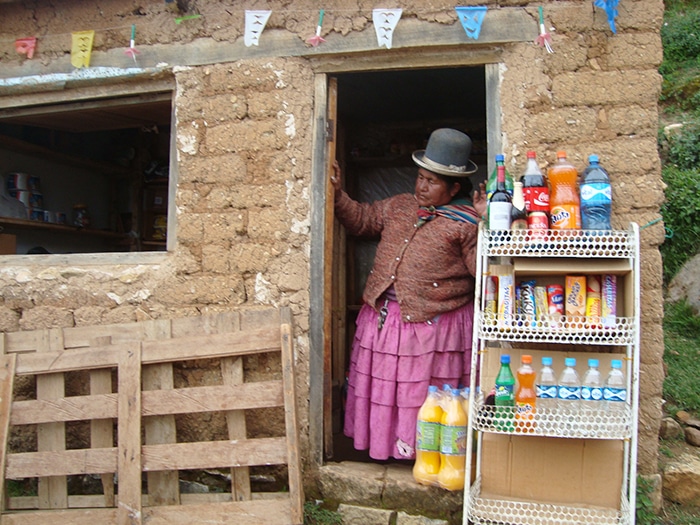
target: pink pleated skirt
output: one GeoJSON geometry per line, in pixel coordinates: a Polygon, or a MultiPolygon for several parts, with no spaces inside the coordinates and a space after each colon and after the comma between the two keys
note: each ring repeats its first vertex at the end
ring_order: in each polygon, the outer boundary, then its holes
{"type": "Polygon", "coordinates": [[[384,461],[390,457],[409,460],[415,458],[415,441],[417,414],[426,397],[429,385],[435,385],[441,388],[447,383],[455,388],[469,385],[472,337],[473,302],[443,315],[432,321],[420,323],[406,323],[402,321],[397,301],[389,301],[387,319],[382,329],[378,330],[378,313],[366,303],[359,312],[351,356],[344,426],[344,435],[353,438],[355,450],[368,450],[371,458],[384,461]]]}

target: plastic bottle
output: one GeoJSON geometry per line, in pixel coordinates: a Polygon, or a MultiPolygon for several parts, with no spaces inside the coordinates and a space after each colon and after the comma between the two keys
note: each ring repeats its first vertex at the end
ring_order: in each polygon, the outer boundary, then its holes
{"type": "Polygon", "coordinates": [[[624,412],[627,399],[627,385],[624,374],[622,370],[622,360],[611,360],[611,369],[604,384],[603,391],[603,398],[606,405],[606,409],[610,412],[616,412],[620,413],[624,412]]]}
{"type": "Polygon", "coordinates": [[[552,357],[542,357],[542,367],[538,374],[536,387],[537,403],[538,410],[543,409],[547,411],[556,409],[557,405],[557,379],[554,371],[552,367],[552,357]]]}
{"type": "Polygon", "coordinates": [[[510,355],[505,354],[500,357],[501,364],[500,369],[495,381],[495,403],[496,409],[494,423],[497,429],[510,432],[513,431],[513,408],[515,404],[514,392],[515,380],[510,367],[510,355]]]}
{"type": "Polygon", "coordinates": [[[514,186],[511,213],[511,230],[526,230],[528,226],[527,221],[527,213],[525,209],[525,202],[523,196],[523,187],[521,182],[514,182],[514,186]]]}
{"type": "Polygon", "coordinates": [[[453,389],[447,403],[447,409],[443,413],[441,420],[440,465],[438,476],[438,483],[440,487],[450,491],[463,490],[465,483],[466,445],[467,439],[467,415],[463,408],[458,389],[453,389]]]}
{"type": "Polygon", "coordinates": [[[602,408],[603,388],[603,381],[599,369],[599,363],[598,359],[588,359],[588,369],[584,375],[582,380],[581,395],[581,407],[598,411],[602,408]]]}
{"type": "Polygon", "coordinates": [[[490,230],[506,230],[510,229],[511,223],[512,197],[506,190],[505,181],[505,165],[497,165],[497,186],[490,199],[488,205],[488,221],[490,230]]]}
{"type": "Polygon", "coordinates": [[[536,374],[532,366],[532,356],[524,354],[521,358],[521,365],[516,374],[518,386],[515,395],[515,428],[516,432],[533,433],[536,425],[535,421],[536,405],[536,393],[535,386],[536,374]]]}
{"type": "Polygon", "coordinates": [[[549,194],[547,179],[537,163],[535,151],[527,151],[527,163],[526,168],[520,179],[523,185],[523,192],[527,213],[540,212],[549,213],[550,209],[549,194]]]}
{"type": "MultiPolygon", "coordinates": [[[[505,158],[503,154],[497,154],[495,157],[496,166],[489,177],[486,184],[487,202],[490,202],[491,196],[495,192],[497,184],[497,170],[499,165],[505,166],[505,158]]],[[[506,168],[505,174],[506,172],[505,181],[506,189],[512,196],[513,188],[513,179],[506,168]]]]}
{"type": "Polygon", "coordinates": [[[589,163],[581,175],[580,188],[581,221],[583,230],[611,230],[612,191],[609,176],[606,170],[600,165],[598,156],[594,154],[589,156],[589,163]]]}
{"type": "Polygon", "coordinates": [[[440,447],[441,421],[444,412],[440,405],[438,386],[430,385],[426,399],[419,410],[417,418],[416,441],[416,458],[413,470],[413,475],[416,482],[425,485],[436,485],[438,474],[440,470],[440,447]]]}
{"type": "Polygon", "coordinates": [[[559,378],[558,385],[558,408],[567,411],[569,415],[577,413],[579,408],[581,389],[581,383],[580,378],[576,370],[576,358],[565,358],[565,366],[559,378]]]}
{"type": "Polygon", "coordinates": [[[578,173],[575,167],[569,163],[565,151],[557,151],[557,162],[548,169],[548,177],[551,189],[550,196],[550,228],[555,229],[581,229],[580,203],[577,185],[578,173]]]}

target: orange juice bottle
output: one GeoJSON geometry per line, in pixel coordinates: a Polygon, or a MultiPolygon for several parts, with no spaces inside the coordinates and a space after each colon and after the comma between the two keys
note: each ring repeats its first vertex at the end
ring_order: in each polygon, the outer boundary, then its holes
{"type": "Polygon", "coordinates": [[[426,399],[418,412],[417,420],[416,443],[416,458],[413,470],[413,475],[416,482],[425,485],[437,485],[437,479],[440,468],[440,447],[441,421],[443,414],[443,410],[440,405],[440,397],[437,387],[430,385],[426,399]]]}
{"type": "Polygon", "coordinates": [[[441,462],[438,477],[439,486],[450,491],[463,490],[465,483],[466,445],[467,439],[467,414],[464,409],[458,389],[454,389],[451,393],[442,417],[442,429],[440,447],[440,456],[441,462]]]}
{"type": "Polygon", "coordinates": [[[569,163],[565,151],[557,151],[557,162],[549,168],[547,174],[550,186],[550,229],[570,230],[568,229],[581,229],[580,201],[577,183],[578,173],[575,167],[569,163]]]}
{"type": "Polygon", "coordinates": [[[529,433],[534,432],[535,426],[536,389],[535,386],[536,373],[532,367],[532,357],[529,355],[523,355],[521,359],[521,365],[516,374],[518,385],[515,395],[515,404],[516,408],[515,419],[515,431],[529,433]]]}

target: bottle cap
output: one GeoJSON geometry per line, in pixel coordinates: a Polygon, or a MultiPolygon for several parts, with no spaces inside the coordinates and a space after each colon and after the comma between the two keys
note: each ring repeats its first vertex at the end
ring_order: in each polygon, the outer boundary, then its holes
{"type": "Polygon", "coordinates": [[[567,156],[565,151],[557,151],[557,159],[566,158],[567,156]]]}
{"type": "Polygon", "coordinates": [[[611,367],[620,369],[622,368],[622,364],[621,360],[612,360],[611,363],[611,367]]]}
{"type": "Polygon", "coordinates": [[[545,366],[551,366],[553,361],[552,358],[553,357],[542,357],[542,364],[545,366]]]}
{"type": "Polygon", "coordinates": [[[536,152],[531,150],[526,152],[528,153],[526,154],[528,159],[532,159],[536,158],[536,152]]]}
{"type": "Polygon", "coordinates": [[[527,364],[531,364],[532,362],[532,356],[530,355],[522,355],[521,360],[522,363],[527,364]]]}
{"type": "Polygon", "coordinates": [[[428,389],[428,392],[431,393],[436,393],[438,390],[437,386],[433,385],[430,385],[428,389]]]}
{"type": "Polygon", "coordinates": [[[598,359],[594,359],[592,358],[588,360],[588,363],[589,367],[599,368],[599,363],[598,359]]]}
{"type": "Polygon", "coordinates": [[[501,364],[510,364],[510,355],[506,354],[502,355],[501,354],[500,360],[501,364]]]}
{"type": "Polygon", "coordinates": [[[576,359],[571,357],[567,357],[569,358],[565,358],[565,366],[570,367],[575,367],[576,365],[576,359]]]}
{"type": "Polygon", "coordinates": [[[598,163],[599,161],[599,157],[595,154],[591,154],[588,159],[589,161],[589,163],[598,163]]]}
{"type": "Polygon", "coordinates": [[[505,156],[502,154],[497,154],[495,158],[496,162],[504,162],[505,160],[505,156]]]}

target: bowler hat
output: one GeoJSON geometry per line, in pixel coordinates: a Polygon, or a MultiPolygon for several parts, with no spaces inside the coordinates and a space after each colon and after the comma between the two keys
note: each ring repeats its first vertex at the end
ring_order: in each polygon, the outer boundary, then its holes
{"type": "Polygon", "coordinates": [[[448,176],[462,177],[474,174],[478,168],[474,162],[469,159],[473,142],[467,135],[457,130],[448,128],[441,128],[433,131],[430,136],[425,150],[416,150],[412,156],[414,161],[417,165],[435,173],[448,176]]]}

